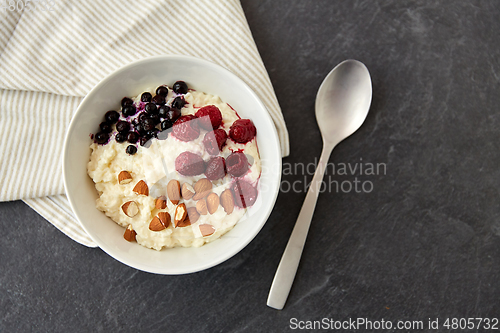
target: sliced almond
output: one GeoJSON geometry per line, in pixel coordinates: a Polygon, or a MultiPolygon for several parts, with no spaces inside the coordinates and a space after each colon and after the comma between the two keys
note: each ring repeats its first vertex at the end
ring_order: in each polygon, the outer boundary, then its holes
{"type": "Polygon", "coordinates": [[[186,227],[192,224],[188,215],[187,215],[185,219],[177,225],[179,226],[177,227],[186,227]]]}
{"type": "Polygon", "coordinates": [[[139,195],[143,195],[148,196],[149,194],[149,189],[147,185],[144,180],[140,180],[135,186],[133,189],[134,192],[139,195]]]}
{"type": "Polygon", "coordinates": [[[150,223],[149,228],[152,231],[160,231],[165,229],[166,228],[164,225],[157,216],[155,216],[150,223]]]}
{"type": "Polygon", "coordinates": [[[121,206],[123,213],[129,217],[133,217],[137,215],[139,211],[138,204],[134,201],[128,201],[121,206]]]}
{"type": "Polygon", "coordinates": [[[181,188],[182,197],[186,200],[188,200],[192,198],[195,192],[194,188],[188,183],[183,183],[182,187],[181,188]]]}
{"type": "Polygon", "coordinates": [[[196,204],[196,208],[197,212],[201,215],[206,215],[208,212],[207,203],[205,199],[200,199],[196,204]]]}
{"type": "Polygon", "coordinates": [[[167,185],[167,193],[168,197],[170,200],[174,205],[178,204],[181,197],[180,190],[180,182],[172,178],[167,185]]]}
{"type": "Polygon", "coordinates": [[[196,223],[200,216],[200,215],[195,207],[188,207],[187,210],[187,214],[190,221],[190,225],[192,223],[196,223]]]}
{"type": "Polygon", "coordinates": [[[166,198],[165,196],[161,196],[157,198],[155,202],[155,207],[158,209],[165,209],[167,206],[166,198]]]}
{"type": "Polygon", "coordinates": [[[159,212],[158,215],[158,217],[160,221],[166,229],[170,224],[171,222],[171,217],[169,213],[167,212],[159,212]]]}
{"type": "Polygon", "coordinates": [[[124,236],[123,234],[124,239],[130,242],[136,241],[136,232],[133,230],[132,225],[130,225],[125,229],[124,236]]]}
{"type": "Polygon", "coordinates": [[[233,196],[231,190],[227,189],[221,193],[220,199],[220,203],[221,205],[224,209],[227,214],[231,214],[233,212],[234,208],[234,201],[233,196]]]}
{"type": "Polygon", "coordinates": [[[206,199],[208,211],[210,214],[214,214],[217,210],[220,202],[219,197],[216,193],[210,193],[206,199]]]}
{"type": "Polygon", "coordinates": [[[199,227],[201,234],[202,232],[203,237],[206,237],[212,235],[215,231],[215,229],[212,225],[208,224],[200,224],[199,227]]]}
{"type": "Polygon", "coordinates": [[[194,187],[195,193],[192,199],[196,201],[206,197],[211,191],[212,187],[212,185],[211,181],[206,178],[202,178],[195,183],[194,187]]]}
{"type": "Polygon", "coordinates": [[[183,222],[187,215],[187,212],[186,207],[184,203],[181,203],[176,207],[174,219],[174,226],[177,227],[183,222]]]}
{"type": "Polygon", "coordinates": [[[121,171],[118,175],[118,183],[121,185],[127,184],[131,182],[132,181],[132,177],[130,173],[129,172],[124,170],[125,171],[121,171]]]}

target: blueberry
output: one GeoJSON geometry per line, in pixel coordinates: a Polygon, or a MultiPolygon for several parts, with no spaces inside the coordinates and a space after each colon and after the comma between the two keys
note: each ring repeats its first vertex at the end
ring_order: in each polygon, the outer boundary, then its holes
{"type": "Polygon", "coordinates": [[[99,126],[101,131],[103,132],[110,133],[112,130],[112,128],[110,124],[106,122],[101,122],[99,126]]]}
{"type": "Polygon", "coordinates": [[[126,153],[130,155],[134,155],[137,151],[137,148],[133,145],[129,145],[126,149],[126,153]]]}
{"type": "Polygon", "coordinates": [[[129,106],[133,104],[133,100],[131,98],[125,97],[121,100],[121,105],[122,107],[129,106]]]}
{"type": "Polygon", "coordinates": [[[179,96],[173,100],[172,105],[171,103],[172,108],[178,109],[180,110],[186,103],[183,97],[179,96]]]}
{"type": "Polygon", "coordinates": [[[187,84],[183,81],[178,81],[174,83],[173,87],[173,91],[179,94],[185,94],[188,92],[188,88],[187,84]]]}
{"type": "Polygon", "coordinates": [[[149,116],[146,112],[142,112],[142,114],[141,112],[137,118],[139,122],[140,123],[141,123],[147,118],[149,118],[149,116]]]}
{"type": "Polygon", "coordinates": [[[94,137],[96,143],[100,144],[104,144],[108,142],[109,138],[109,134],[104,132],[98,132],[94,137]]]}
{"type": "Polygon", "coordinates": [[[161,130],[164,131],[172,127],[173,125],[171,121],[167,119],[168,120],[163,120],[161,123],[161,130]]]}
{"type": "Polygon", "coordinates": [[[131,116],[135,115],[137,111],[135,106],[133,105],[128,105],[124,107],[123,106],[122,113],[126,116],[131,116]]]}
{"type": "Polygon", "coordinates": [[[173,124],[181,115],[181,111],[177,109],[171,108],[167,113],[166,119],[171,121],[173,124]]]}
{"type": "Polygon", "coordinates": [[[165,96],[157,95],[155,95],[152,100],[152,102],[158,105],[164,105],[165,103],[165,96]]]}
{"type": "Polygon", "coordinates": [[[135,131],[141,134],[145,133],[144,129],[142,125],[143,124],[139,124],[134,127],[135,131]]]}
{"type": "Polygon", "coordinates": [[[133,144],[136,143],[139,139],[139,134],[136,132],[129,132],[127,135],[127,140],[128,142],[133,144]]]}
{"type": "Polygon", "coordinates": [[[125,133],[119,132],[121,133],[117,133],[115,137],[116,142],[121,143],[126,141],[127,139],[127,133],[125,133]]]}
{"type": "Polygon", "coordinates": [[[153,129],[147,132],[147,134],[149,137],[156,138],[159,131],[158,129],[154,128],[153,129]]]}
{"type": "Polygon", "coordinates": [[[135,127],[140,124],[140,119],[139,121],[138,117],[134,119],[133,119],[131,123],[134,127],[135,127]]]}
{"type": "Polygon", "coordinates": [[[144,92],[141,96],[141,101],[144,102],[151,102],[152,98],[152,94],[148,92],[144,92]]]}
{"type": "Polygon", "coordinates": [[[154,115],[150,115],[150,119],[152,119],[154,121],[155,125],[159,124],[161,122],[160,117],[158,114],[152,114],[154,115]]]}
{"type": "Polygon", "coordinates": [[[109,124],[113,124],[117,122],[119,119],[119,114],[117,111],[111,110],[105,114],[105,119],[109,124]]]}
{"type": "Polygon", "coordinates": [[[151,145],[150,138],[149,136],[142,136],[140,139],[140,144],[141,146],[145,146],[147,149],[151,145]]]}
{"type": "Polygon", "coordinates": [[[120,121],[116,124],[116,128],[118,132],[128,132],[130,128],[130,123],[129,123],[126,121],[120,121]]]}
{"type": "Polygon", "coordinates": [[[158,110],[156,104],[152,103],[147,103],[145,106],[145,111],[150,114],[157,114],[158,112],[158,110]]]}
{"type": "Polygon", "coordinates": [[[168,93],[168,88],[164,86],[159,86],[156,90],[156,95],[162,95],[160,96],[166,97],[168,93]]]}
{"type": "Polygon", "coordinates": [[[162,105],[158,110],[158,113],[161,118],[166,118],[168,114],[168,112],[170,109],[170,107],[166,105],[162,105]]]}
{"type": "Polygon", "coordinates": [[[154,120],[150,118],[146,118],[141,124],[142,127],[145,132],[152,130],[155,126],[154,120]]]}

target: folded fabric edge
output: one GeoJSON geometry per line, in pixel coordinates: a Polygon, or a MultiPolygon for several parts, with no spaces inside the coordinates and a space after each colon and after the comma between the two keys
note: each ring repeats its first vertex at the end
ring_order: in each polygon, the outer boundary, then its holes
{"type": "Polygon", "coordinates": [[[75,241],[85,246],[92,248],[98,247],[97,245],[88,235],[83,229],[77,220],[71,215],[69,205],[69,203],[66,208],[64,202],[68,203],[65,195],[59,195],[55,196],[27,199],[22,199],[26,204],[49,222],[66,235],[75,241]]]}

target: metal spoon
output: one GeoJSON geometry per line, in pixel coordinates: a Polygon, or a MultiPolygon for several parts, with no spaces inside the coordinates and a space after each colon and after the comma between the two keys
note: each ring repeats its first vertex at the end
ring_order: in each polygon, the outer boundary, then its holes
{"type": "Polygon", "coordinates": [[[335,67],[326,77],[320,87],[316,98],[315,109],[317,121],[322,135],[323,148],[319,162],[309,189],[292,233],[280,262],[271,287],[267,302],[268,306],[279,310],[283,308],[294,280],[316,204],[326,165],[333,149],[337,144],[355,132],[363,123],[368,113],[372,97],[372,88],[370,75],[368,70],[364,64],[355,60],[346,60],[335,67]]]}

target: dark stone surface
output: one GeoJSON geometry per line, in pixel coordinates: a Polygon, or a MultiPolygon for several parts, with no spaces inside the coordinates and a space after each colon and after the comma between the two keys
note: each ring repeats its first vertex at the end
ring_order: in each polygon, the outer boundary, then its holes
{"type": "MultiPolygon", "coordinates": [[[[265,1],[243,0],[242,4],[258,47],[274,86],[289,128],[292,154],[283,161],[293,166],[297,163],[313,163],[321,152],[321,140],[314,116],[314,98],[322,79],[335,65],[349,57],[365,62],[372,75],[374,96],[370,112],[362,128],[336,148],[330,161],[337,163],[386,163],[386,172],[377,175],[329,174],[325,181],[371,182],[374,190],[368,193],[332,191],[321,194],[294,285],[284,310],[276,311],[266,306],[268,290],[305,195],[304,191],[288,191],[285,183],[271,217],[260,233],[244,250],[223,264],[203,272],[184,276],[159,276],[134,270],[116,261],[98,249],[90,249],[73,242],[21,202],[0,203],[0,332],[23,331],[79,332],[90,331],[256,332],[288,331],[291,317],[306,320],[365,318],[372,320],[423,320],[427,328],[428,319],[500,317],[500,194],[498,188],[500,181],[500,1],[488,1],[265,1]]],[[[302,186],[313,177],[300,172],[283,176],[283,181],[302,186]]]]}

